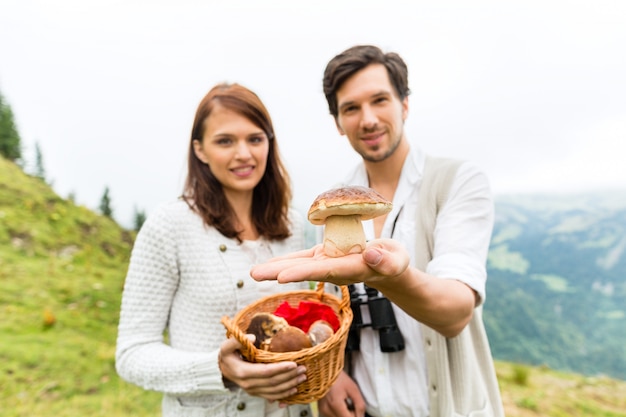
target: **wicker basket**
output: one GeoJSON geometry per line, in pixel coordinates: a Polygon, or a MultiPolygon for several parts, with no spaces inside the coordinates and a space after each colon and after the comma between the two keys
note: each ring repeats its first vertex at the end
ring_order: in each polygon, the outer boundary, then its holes
{"type": "Polygon", "coordinates": [[[349,295],[346,285],[341,287],[342,293],[341,299],[324,291],[324,283],[318,283],[316,290],[307,290],[286,292],[262,298],[239,311],[232,320],[225,316],[221,320],[227,331],[227,337],[234,336],[242,345],[242,356],[250,362],[263,363],[272,363],[282,361],[293,361],[307,367],[307,380],[299,385],[297,393],[285,399],[281,399],[281,403],[292,404],[300,404],[313,402],[323,397],[328,391],[344,367],[344,350],[352,318],[349,295]],[[272,352],[256,348],[250,340],[244,335],[253,315],[259,312],[268,312],[273,313],[279,305],[286,301],[293,307],[297,307],[300,301],[311,301],[323,303],[333,308],[340,322],[340,327],[329,339],[322,343],[313,347],[291,352],[272,352]]]}

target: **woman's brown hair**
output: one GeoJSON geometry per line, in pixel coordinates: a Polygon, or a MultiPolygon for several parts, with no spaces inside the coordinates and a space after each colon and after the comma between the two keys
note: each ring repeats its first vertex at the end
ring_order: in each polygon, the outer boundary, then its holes
{"type": "Polygon", "coordinates": [[[194,151],[193,140],[203,141],[206,120],[217,105],[242,115],[263,130],[269,140],[269,150],[266,170],[261,180],[253,190],[252,221],[259,235],[272,240],[283,240],[290,236],[288,211],[292,196],[290,178],[281,160],[270,115],[260,98],[252,91],[238,84],[221,83],[212,88],[200,102],[194,119],[188,153],[188,172],[182,197],[187,204],[201,216],[205,224],[216,228],[222,235],[242,241],[239,236],[240,231],[235,228],[235,213],[225,196],[222,185],[203,162],[198,159],[194,151]]]}

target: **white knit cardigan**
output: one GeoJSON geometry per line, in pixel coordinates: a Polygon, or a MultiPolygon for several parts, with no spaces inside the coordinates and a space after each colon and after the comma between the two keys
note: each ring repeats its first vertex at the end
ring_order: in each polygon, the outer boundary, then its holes
{"type": "Polygon", "coordinates": [[[304,245],[304,230],[302,217],[294,211],[290,211],[292,236],[282,242],[265,242],[263,247],[250,251],[233,239],[227,239],[213,228],[204,226],[201,218],[189,208],[185,202],[179,200],[159,206],[147,219],[137,237],[132,253],[123,293],[116,351],[116,368],[122,378],[146,389],[163,392],[163,416],[249,416],[282,415],[303,416],[310,415],[309,407],[296,405],[283,410],[259,397],[251,397],[240,389],[225,387],[218,365],[219,346],[225,339],[225,330],[219,319],[225,315],[232,317],[243,307],[265,295],[307,287],[306,283],[283,285],[272,282],[257,282],[248,275],[252,264],[266,260],[270,256],[276,256],[302,249],[304,245]]]}

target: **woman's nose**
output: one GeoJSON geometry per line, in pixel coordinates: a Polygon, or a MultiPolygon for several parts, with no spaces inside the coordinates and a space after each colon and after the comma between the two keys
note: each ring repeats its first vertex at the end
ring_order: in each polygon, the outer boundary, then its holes
{"type": "Polygon", "coordinates": [[[240,141],[237,145],[236,150],[235,157],[241,159],[246,159],[250,158],[251,154],[248,144],[244,141],[240,141]]]}

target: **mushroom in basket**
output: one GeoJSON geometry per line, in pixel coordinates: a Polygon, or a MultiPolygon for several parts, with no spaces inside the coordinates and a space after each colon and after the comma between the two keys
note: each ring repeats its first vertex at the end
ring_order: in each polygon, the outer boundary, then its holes
{"type": "Polygon", "coordinates": [[[287,352],[296,351],[314,346],[322,343],[333,335],[334,331],[330,324],[323,320],[317,320],[310,327],[307,333],[295,326],[289,325],[287,321],[283,318],[270,313],[256,313],[252,318],[248,327],[246,333],[254,334],[256,338],[254,344],[257,348],[273,352],[287,352]]]}
{"type": "Polygon", "coordinates": [[[332,326],[325,320],[318,320],[312,323],[308,331],[308,335],[312,345],[315,346],[321,344],[330,338],[334,333],[332,326]]]}
{"type": "Polygon", "coordinates": [[[287,321],[283,318],[270,313],[256,313],[252,318],[245,333],[254,334],[256,338],[254,343],[255,347],[265,350],[276,352],[281,352],[296,351],[304,348],[311,347],[311,342],[307,334],[297,327],[289,325],[287,321]]]}

